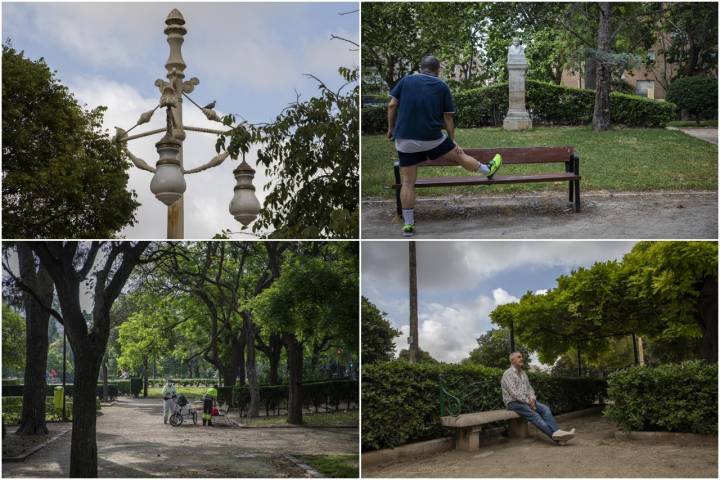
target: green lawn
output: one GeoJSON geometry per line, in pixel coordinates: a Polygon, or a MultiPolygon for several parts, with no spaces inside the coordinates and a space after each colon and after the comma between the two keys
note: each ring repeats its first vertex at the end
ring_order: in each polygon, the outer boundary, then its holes
{"type": "MultiPolygon", "coordinates": [[[[208,387],[176,386],[176,390],[178,395],[184,395],[190,398],[200,398],[204,396],[207,391],[208,387]]],[[[162,398],[162,387],[148,387],[148,398],[162,398]]],[[[142,398],[142,389],[140,395],[142,398]]]]}
{"type": "MultiPolygon", "coordinates": [[[[507,132],[499,128],[463,129],[457,131],[457,141],[463,148],[488,148],[497,147],[572,145],[580,155],[580,170],[582,177],[581,190],[639,191],[658,190],[717,190],[717,146],[691,137],[681,132],[662,129],[616,129],[598,134],[585,127],[538,127],[526,132],[507,132]]],[[[362,135],[362,197],[393,197],[393,191],[384,187],[393,184],[393,160],[397,157],[393,144],[382,135],[362,135]]],[[[556,190],[566,191],[567,183],[533,183],[512,185],[496,185],[487,188],[493,193],[556,190]]],[[[564,171],[564,164],[503,166],[499,175],[564,171]]],[[[437,195],[449,193],[481,193],[484,189],[470,186],[447,188],[422,188],[421,195],[437,195]]],[[[420,168],[420,176],[455,176],[469,173],[459,167],[420,168]]]]}
{"type": "MultiPolygon", "coordinates": [[[[338,412],[321,413],[313,414],[303,414],[303,418],[305,426],[359,426],[359,419],[358,410],[352,410],[346,412],[342,411],[338,412]]],[[[287,416],[271,416],[265,417],[255,418],[251,420],[249,426],[254,427],[259,427],[275,425],[287,425],[287,416]]]]}
{"type": "Polygon", "coordinates": [[[668,126],[677,127],[701,128],[705,127],[710,128],[717,128],[717,120],[701,120],[699,124],[693,120],[682,121],[684,120],[679,120],[677,121],[672,121],[668,123],[668,126]]]}
{"type": "Polygon", "coordinates": [[[358,478],[359,474],[358,463],[358,455],[297,455],[299,459],[327,477],[334,478],[358,478]]]}

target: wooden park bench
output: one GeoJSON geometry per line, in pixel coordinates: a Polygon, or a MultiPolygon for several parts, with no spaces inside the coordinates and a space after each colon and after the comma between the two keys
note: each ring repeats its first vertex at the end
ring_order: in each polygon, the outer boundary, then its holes
{"type": "MultiPolygon", "coordinates": [[[[487,163],[499,152],[502,156],[504,165],[525,164],[564,163],[564,172],[541,173],[530,175],[495,175],[490,180],[482,174],[458,176],[448,176],[417,178],[415,188],[432,187],[447,187],[465,185],[484,185],[567,181],[569,186],[569,201],[574,204],[574,208],[576,212],[580,211],[580,188],[579,157],[572,146],[557,146],[553,147],[534,147],[482,149],[464,149],[465,153],[483,163],[487,163]]],[[[402,210],[400,197],[401,181],[399,162],[397,160],[394,165],[395,184],[391,187],[395,189],[397,212],[401,216],[402,210]]],[[[443,167],[447,166],[458,167],[455,163],[440,159],[432,160],[428,159],[417,166],[422,167],[443,167]]]]}
{"type": "Polygon", "coordinates": [[[511,438],[524,438],[528,436],[528,428],[527,421],[515,412],[506,409],[467,413],[460,413],[463,407],[461,399],[447,391],[441,378],[440,385],[441,426],[455,430],[455,448],[459,450],[472,451],[479,449],[479,436],[485,424],[508,421],[508,433],[511,438]]]}

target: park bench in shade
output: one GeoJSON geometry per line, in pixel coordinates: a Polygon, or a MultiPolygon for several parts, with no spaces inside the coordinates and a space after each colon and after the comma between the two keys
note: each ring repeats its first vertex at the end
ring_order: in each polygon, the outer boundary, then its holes
{"type": "Polygon", "coordinates": [[[455,436],[455,448],[459,450],[473,451],[478,449],[480,432],[484,425],[499,422],[508,422],[508,435],[512,438],[523,438],[528,436],[528,428],[527,421],[515,412],[505,409],[491,410],[479,412],[461,413],[463,406],[462,400],[448,391],[442,378],[440,384],[440,420],[442,426],[454,430],[455,436]]]}
{"type": "MultiPolygon", "coordinates": [[[[575,212],[580,211],[580,188],[579,157],[572,146],[555,146],[551,147],[535,147],[476,149],[464,149],[465,153],[483,163],[488,163],[498,152],[502,155],[503,165],[524,164],[564,163],[564,171],[544,173],[529,175],[495,175],[490,180],[482,174],[458,176],[426,177],[420,178],[419,174],[415,184],[415,188],[432,187],[446,187],[466,185],[484,185],[547,182],[568,182],[569,196],[569,201],[574,204],[575,212]]],[[[401,182],[399,162],[397,160],[394,165],[396,203],[398,216],[402,213],[400,196],[401,182]]],[[[442,167],[449,166],[460,168],[456,163],[440,159],[432,160],[428,159],[417,166],[422,167],[442,167]]]]}

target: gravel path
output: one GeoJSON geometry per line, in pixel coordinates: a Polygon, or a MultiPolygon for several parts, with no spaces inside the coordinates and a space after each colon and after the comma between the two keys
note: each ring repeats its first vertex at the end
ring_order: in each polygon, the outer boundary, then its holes
{"type": "MultiPolygon", "coordinates": [[[[585,239],[716,239],[718,234],[718,201],[716,192],[677,192],[613,193],[593,192],[582,195],[582,212],[574,213],[562,192],[508,196],[486,195],[447,197],[419,197],[415,211],[418,239],[486,238],[499,239],[545,239],[562,238],[585,239]]],[[[362,205],[362,239],[401,238],[399,219],[395,215],[395,201],[381,200],[365,200],[362,205]]]]}
{"type": "Polygon", "coordinates": [[[476,452],[451,451],[416,459],[386,465],[363,468],[362,477],[602,477],[717,477],[718,469],[717,437],[712,441],[693,444],[673,442],[622,440],[613,438],[613,434],[617,429],[613,423],[597,414],[561,422],[561,429],[576,427],[577,437],[565,447],[555,446],[543,436],[535,436],[521,440],[503,440],[483,447],[476,452]]]}
{"type": "MultiPolygon", "coordinates": [[[[97,426],[99,477],[284,477],[303,476],[303,472],[285,458],[284,454],[336,454],[358,453],[358,428],[317,428],[289,427],[257,428],[205,427],[187,424],[177,427],[162,424],[161,400],[149,400],[121,398],[115,406],[103,407],[103,414],[98,417],[97,426]]],[[[66,434],[46,448],[35,454],[22,463],[3,463],[3,477],[68,477],[69,468],[70,434],[66,434]]]]}

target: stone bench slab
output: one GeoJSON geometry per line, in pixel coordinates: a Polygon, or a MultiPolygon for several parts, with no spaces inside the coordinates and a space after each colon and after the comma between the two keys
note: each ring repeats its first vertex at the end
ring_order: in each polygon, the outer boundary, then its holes
{"type": "Polygon", "coordinates": [[[476,426],[499,421],[505,421],[520,418],[518,414],[509,410],[494,410],[492,411],[478,412],[463,414],[456,416],[447,416],[441,417],[441,422],[442,426],[450,428],[464,428],[476,426]]]}

